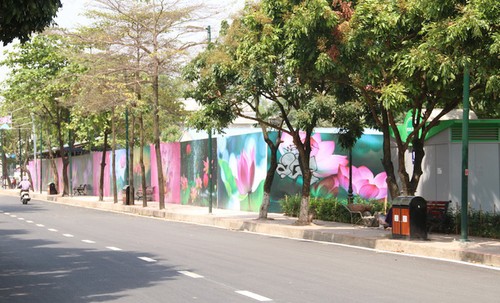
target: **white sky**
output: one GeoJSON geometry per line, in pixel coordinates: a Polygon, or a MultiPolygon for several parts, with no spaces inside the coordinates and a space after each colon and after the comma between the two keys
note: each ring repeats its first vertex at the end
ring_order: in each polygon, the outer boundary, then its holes
{"type": "MultiPolygon", "coordinates": [[[[62,7],[58,12],[55,21],[59,27],[71,29],[81,25],[85,25],[86,21],[85,17],[82,15],[87,7],[94,1],[90,0],[62,0],[62,7]]],[[[222,12],[219,19],[212,22],[215,24],[210,24],[212,28],[212,37],[217,37],[220,26],[220,21],[223,19],[228,19],[233,14],[242,9],[244,5],[245,0],[210,0],[202,2],[215,7],[222,12]]],[[[0,85],[5,79],[8,69],[0,65],[0,85]]],[[[4,48],[2,43],[0,43],[0,62],[4,57],[4,51],[10,49],[10,45],[4,48]]]]}

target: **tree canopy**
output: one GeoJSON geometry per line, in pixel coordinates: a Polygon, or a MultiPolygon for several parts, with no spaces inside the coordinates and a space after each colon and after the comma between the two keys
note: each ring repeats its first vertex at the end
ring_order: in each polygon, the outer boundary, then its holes
{"type": "Polygon", "coordinates": [[[46,27],[50,25],[58,10],[62,5],[60,0],[2,0],[0,3],[0,40],[5,45],[11,42],[16,38],[18,38],[23,42],[27,41],[31,33],[43,31],[46,27]]]}
{"type": "Polygon", "coordinates": [[[472,80],[470,89],[473,103],[490,109],[498,106],[500,59],[498,50],[499,36],[499,19],[500,3],[496,1],[481,0],[468,2],[451,0],[442,2],[426,1],[363,0],[358,2],[353,8],[353,14],[344,32],[346,41],[342,53],[352,65],[348,75],[351,83],[370,107],[375,126],[384,133],[384,167],[388,175],[388,184],[392,196],[415,193],[422,171],[422,160],[425,154],[423,149],[427,133],[438,124],[440,118],[460,105],[462,98],[464,71],[465,64],[470,67],[472,80]],[[408,111],[412,114],[413,131],[406,137],[400,134],[397,126],[408,111]],[[392,133],[398,150],[398,176],[401,181],[401,189],[397,183],[391,156],[390,139],[392,133]],[[405,155],[410,146],[416,154],[412,172],[406,172],[405,155]]]}

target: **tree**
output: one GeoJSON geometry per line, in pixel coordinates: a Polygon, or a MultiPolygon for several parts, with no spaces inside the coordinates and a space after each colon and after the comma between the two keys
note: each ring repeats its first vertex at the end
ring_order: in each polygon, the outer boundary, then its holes
{"type": "MultiPolygon", "coordinates": [[[[153,125],[153,135],[158,171],[163,172],[160,150],[160,113],[162,104],[160,101],[161,83],[160,79],[164,76],[173,78],[179,73],[179,62],[185,56],[188,49],[197,44],[183,38],[201,29],[190,26],[193,21],[201,18],[196,14],[201,14],[201,6],[183,3],[179,1],[168,1],[164,0],[140,2],[136,1],[97,0],[98,6],[95,10],[91,10],[88,15],[96,20],[92,33],[96,34],[94,42],[99,45],[106,45],[106,51],[129,55],[129,59],[127,64],[119,68],[114,72],[122,72],[126,70],[135,80],[135,84],[141,86],[140,91],[135,87],[136,94],[145,95],[145,84],[149,85],[151,94],[149,99],[143,99],[150,102],[153,125]]],[[[158,174],[159,204],[160,209],[165,208],[164,181],[163,173],[158,174]]]]}
{"type": "Polygon", "coordinates": [[[25,0],[21,1],[17,0],[3,0],[0,4],[0,40],[5,46],[16,38],[19,38],[23,42],[27,41],[31,33],[43,31],[46,27],[50,25],[58,10],[62,5],[60,0],[25,0]]]}
{"type": "Polygon", "coordinates": [[[357,1],[352,17],[344,28],[343,34],[346,42],[341,52],[351,68],[350,78],[351,84],[364,99],[370,108],[376,126],[384,133],[384,148],[383,164],[388,177],[387,182],[390,193],[393,198],[401,194],[413,195],[417,189],[422,172],[425,139],[433,127],[439,123],[439,119],[460,104],[462,95],[463,71],[466,64],[470,66],[472,71],[471,96],[474,104],[498,105],[500,59],[499,55],[500,47],[499,20],[500,2],[486,0],[465,2],[461,1],[422,1],[364,0],[357,1]],[[405,137],[399,130],[397,125],[408,110],[411,114],[413,130],[405,137]],[[402,188],[398,185],[391,153],[391,133],[397,147],[398,175],[402,188]],[[411,174],[406,169],[405,154],[411,148],[415,154],[411,174]],[[434,110],[438,111],[437,115],[432,116],[434,110]]]}
{"type": "MultiPolygon", "coordinates": [[[[68,154],[64,146],[66,142],[71,146],[73,138],[67,138],[71,104],[65,103],[65,98],[69,94],[71,86],[82,71],[80,66],[71,63],[68,58],[68,53],[74,50],[60,37],[53,35],[40,35],[34,37],[31,41],[21,45],[16,45],[13,51],[9,53],[7,59],[2,63],[11,68],[12,72],[7,80],[8,87],[3,93],[6,101],[3,105],[11,110],[15,107],[23,109],[21,113],[28,114],[33,113],[36,119],[52,126],[49,130],[47,140],[55,139],[63,162],[63,195],[69,194],[69,181],[67,171],[69,163],[68,154]]],[[[55,183],[59,177],[55,176],[55,183]]],[[[57,175],[57,170],[53,171],[57,175]]]]}
{"type": "Polygon", "coordinates": [[[217,117],[216,121],[211,122],[211,127],[225,125],[237,115],[251,119],[291,135],[298,154],[303,183],[301,209],[297,224],[309,224],[311,219],[309,215],[309,203],[310,187],[312,176],[310,167],[311,137],[313,130],[321,119],[331,119],[332,114],[330,101],[335,99],[322,97],[333,90],[335,83],[331,80],[338,76],[334,61],[330,53],[335,52],[336,38],[330,34],[339,20],[332,7],[326,0],[306,1],[270,0],[255,4],[248,4],[241,19],[232,23],[230,39],[219,50],[194,64],[200,71],[199,75],[192,78],[200,89],[192,96],[206,107],[203,111],[206,116],[217,117]],[[268,116],[261,112],[261,99],[272,103],[276,111],[277,123],[269,123],[268,116]],[[256,116],[248,116],[243,112],[247,107],[255,112],[256,116]]]}

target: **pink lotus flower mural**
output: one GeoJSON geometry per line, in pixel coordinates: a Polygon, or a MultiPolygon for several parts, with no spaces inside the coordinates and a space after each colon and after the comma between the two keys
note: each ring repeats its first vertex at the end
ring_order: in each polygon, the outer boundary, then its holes
{"type": "Polygon", "coordinates": [[[181,176],[181,188],[182,190],[186,190],[188,187],[188,180],[185,176],[181,176]]]}
{"type": "MultiPolygon", "coordinates": [[[[339,166],[343,166],[347,165],[348,161],[346,156],[334,154],[335,148],[335,141],[322,141],[321,134],[317,133],[311,136],[311,152],[310,167],[313,171],[313,177],[311,181],[314,184],[322,178],[337,174],[339,166]]],[[[282,178],[288,177],[295,179],[302,174],[299,167],[298,152],[293,142],[293,137],[285,133],[281,136],[282,142],[279,148],[281,155],[279,162],[278,172],[282,178]]],[[[301,139],[303,143],[305,139],[305,133],[301,133],[301,139]]]]}
{"type": "MultiPolygon", "coordinates": [[[[387,176],[385,172],[381,172],[375,176],[371,170],[365,166],[356,167],[352,166],[352,178],[353,194],[358,195],[365,199],[373,199],[377,200],[385,198],[387,195],[387,187],[386,180],[387,176]]],[[[346,190],[348,190],[349,184],[349,168],[346,166],[339,166],[339,171],[338,178],[340,185],[346,190]]]]}
{"type": "Polygon", "coordinates": [[[237,162],[237,175],[236,182],[239,193],[243,195],[251,193],[255,175],[255,150],[252,148],[249,155],[243,150],[237,162]]]}

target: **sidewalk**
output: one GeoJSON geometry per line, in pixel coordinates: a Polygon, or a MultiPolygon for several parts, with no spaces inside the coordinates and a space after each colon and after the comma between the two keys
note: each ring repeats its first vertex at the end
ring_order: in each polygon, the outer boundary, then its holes
{"type": "MultiPolygon", "coordinates": [[[[460,235],[428,234],[429,241],[409,240],[397,240],[391,239],[391,231],[378,228],[371,228],[355,225],[315,220],[311,226],[294,226],[296,218],[288,217],[281,214],[270,213],[267,217],[271,220],[257,220],[258,213],[245,212],[213,208],[211,215],[206,207],[201,207],[173,204],[166,204],[164,210],[159,210],[158,202],[148,202],[148,207],[142,208],[142,201],[136,201],[136,205],[123,205],[121,200],[115,204],[110,197],[105,197],[105,201],[99,202],[97,196],[81,196],[65,197],[48,195],[44,193],[31,193],[32,199],[48,201],[82,207],[161,218],[168,220],[213,226],[226,229],[252,232],[276,236],[328,242],[420,256],[439,258],[473,263],[496,267],[500,268],[500,240],[473,237],[469,237],[469,242],[460,242],[460,235]]],[[[18,190],[0,190],[1,195],[18,196],[18,190]]]]}

